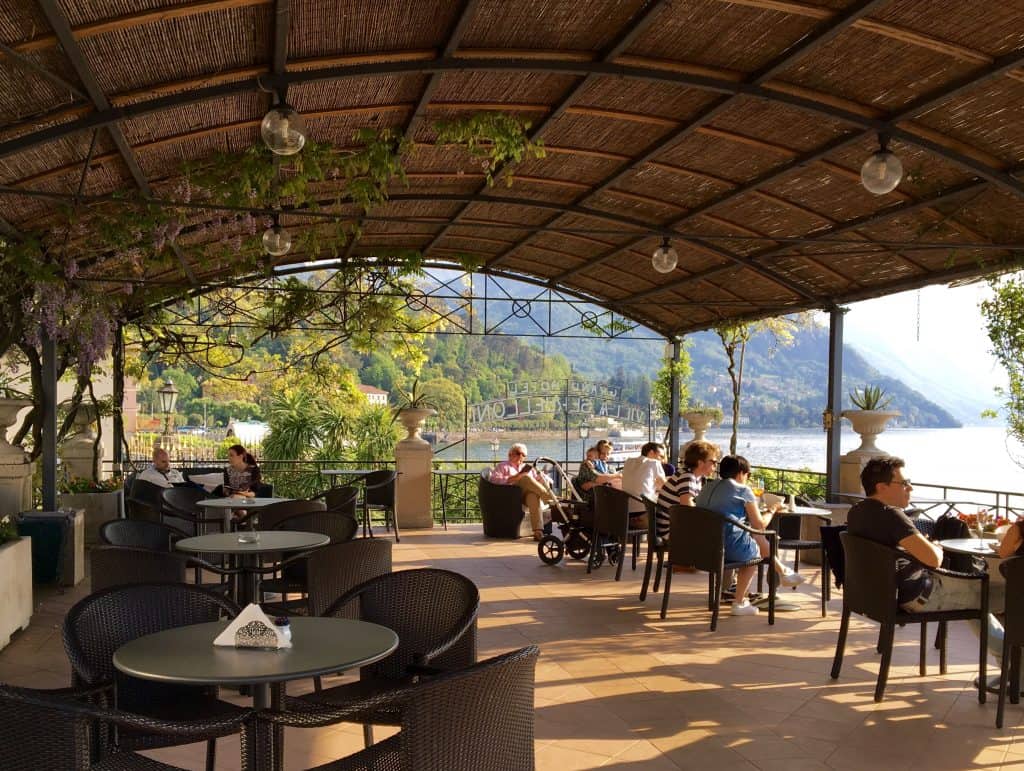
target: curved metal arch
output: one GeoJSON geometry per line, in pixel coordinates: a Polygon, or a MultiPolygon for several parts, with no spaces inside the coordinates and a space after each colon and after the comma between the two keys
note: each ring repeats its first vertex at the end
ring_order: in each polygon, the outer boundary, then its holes
{"type": "Polygon", "coordinates": [[[241,92],[261,90],[266,87],[285,88],[290,85],[361,77],[474,71],[531,72],[586,76],[618,77],[671,84],[729,95],[741,95],[786,105],[848,124],[866,132],[882,132],[932,153],[1019,196],[1024,197],[1024,182],[965,155],[918,136],[896,125],[898,121],[928,109],[958,93],[1024,64],[1024,51],[1017,51],[997,59],[992,66],[943,90],[936,96],[916,101],[895,115],[884,119],[872,118],[807,98],[755,85],[706,76],[603,62],[583,62],[535,59],[462,59],[450,57],[427,61],[410,61],[331,67],[318,70],[291,72],[263,78],[250,78],[99,111],[79,119],[31,133],[0,143],[0,158],[71,134],[193,103],[241,92]]]}

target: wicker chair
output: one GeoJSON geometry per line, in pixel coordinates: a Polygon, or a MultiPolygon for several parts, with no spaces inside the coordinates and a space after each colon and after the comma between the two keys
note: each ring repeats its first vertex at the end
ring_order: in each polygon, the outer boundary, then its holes
{"type": "Polygon", "coordinates": [[[223,532],[223,518],[221,514],[208,515],[197,503],[211,496],[203,490],[192,487],[176,487],[163,490],[161,498],[161,517],[163,522],[170,524],[191,535],[198,535],[211,526],[223,532]]]}
{"type": "Polygon", "coordinates": [[[940,674],[946,674],[945,627],[948,621],[974,619],[980,621],[978,697],[979,703],[986,702],[986,684],[988,599],[988,577],[987,573],[967,574],[928,568],[920,563],[916,565],[939,575],[979,580],[980,607],[963,610],[933,611],[907,613],[897,605],[898,582],[897,573],[897,560],[914,560],[905,552],[846,532],[840,534],[845,556],[845,574],[842,617],[831,674],[832,679],[838,679],[841,669],[851,613],[858,613],[881,624],[877,648],[882,656],[874,697],[875,702],[880,702],[884,695],[893,648],[895,627],[911,623],[920,624],[919,674],[926,675],[926,626],[929,621],[939,622],[940,656],[940,674]]]}
{"type": "Polygon", "coordinates": [[[482,519],[484,536],[492,538],[506,538],[517,539],[523,535],[522,530],[525,513],[523,507],[521,490],[514,485],[501,485],[492,483],[482,474],[478,480],[478,501],[482,519]]]}
{"type": "MultiPolygon", "coordinates": [[[[285,726],[316,727],[352,720],[369,713],[400,713],[400,733],[356,754],[318,767],[315,771],[510,771],[531,771],[535,768],[534,749],[534,677],[539,648],[530,646],[419,683],[358,698],[345,706],[333,707],[309,703],[286,712],[263,712],[259,718],[279,730],[285,726]]],[[[259,731],[260,738],[269,738],[273,731],[259,731]]]]}
{"type": "Polygon", "coordinates": [[[773,524],[779,536],[778,550],[794,550],[794,571],[799,571],[799,555],[801,550],[818,550],[820,554],[821,572],[821,616],[825,617],[827,613],[827,604],[830,599],[830,589],[828,556],[820,536],[817,540],[802,538],[801,533],[804,518],[796,515],[788,515],[781,511],[776,517],[773,524]]]}
{"type": "MultiPolygon", "coordinates": [[[[314,700],[321,703],[342,704],[410,682],[422,674],[466,667],[476,662],[477,622],[480,594],[472,581],[458,573],[434,568],[423,568],[384,574],[360,584],[338,598],[322,615],[346,617],[350,612],[347,606],[358,599],[360,619],[386,626],[399,636],[399,647],[388,657],[361,669],[359,681],[326,689],[297,701],[314,700]]],[[[398,725],[401,717],[397,710],[389,709],[353,714],[350,721],[363,723],[367,747],[372,741],[372,724],[398,725]]]]}
{"type": "Polygon", "coordinates": [[[372,537],[371,512],[375,510],[383,511],[384,515],[385,526],[389,531],[393,523],[396,543],[400,541],[398,524],[395,515],[395,490],[397,474],[394,470],[379,470],[370,473],[362,477],[363,487],[363,494],[362,503],[364,535],[372,537]]]}
{"type": "Polygon", "coordinates": [[[307,597],[309,616],[329,615],[335,617],[359,619],[358,603],[350,603],[329,613],[328,611],[338,598],[343,596],[355,587],[375,578],[392,572],[392,543],[386,540],[358,539],[347,543],[333,544],[314,551],[306,559],[309,591],[307,597]]]}
{"type": "Polygon", "coordinates": [[[207,770],[214,771],[215,738],[237,732],[237,724],[230,720],[242,713],[241,709],[218,699],[216,687],[182,686],[151,682],[123,675],[113,665],[113,654],[121,645],[145,635],[177,626],[214,621],[237,614],[239,606],[221,594],[198,587],[182,584],[136,584],[110,588],[90,595],[74,605],[65,618],[63,628],[64,647],[72,667],[73,685],[90,687],[114,685],[117,707],[144,715],[170,720],[181,719],[211,720],[213,726],[227,725],[231,728],[213,728],[206,734],[187,738],[138,730],[120,730],[118,737],[120,748],[129,750],[148,749],[207,740],[207,770]]]}
{"type": "Polygon", "coordinates": [[[327,510],[346,514],[356,519],[356,512],[359,490],[356,486],[340,486],[330,488],[312,497],[311,499],[322,499],[325,504],[327,510]]]}
{"type": "MultiPolygon", "coordinates": [[[[273,529],[316,533],[328,536],[331,540],[331,544],[342,544],[351,541],[358,529],[358,522],[347,514],[330,511],[314,511],[298,514],[294,514],[279,521],[273,529]]],[[[280,577],[267,579],[261,582],[262,592],[281,594],[283,599],[279,608],[287,613],[295,610],[290,604],[287,595],[292,594],[307,595],[309,586],[307,566],[310,558],[322,551],[322,547],[299,559],[285,560],[282,564],[280,577]]],[[[346,587],[350,589],[356,582],[346,587]]],[[[339,591],[331,599],[339,596],[339,591]]],[[[304,599],[300,604],[305,605],[304,599]]]]}
{"type": "Polygon", "coordinates": [[[155,551],[167,552],[171,551],[175,542],[187,536],[185,532],[164,523],[124,519],[126,520],[112,520],[102,524],[99,530],[99,537],[103,543],[114,546],[145,548],[155,551]]]}
{"type": "Polygon", "coordinates": [[[1015,556],[1004,560],[999,566],[1000,571],[1006,580],[1006,588],[1004,634],[1001,658],[1000,685],[996,721],[996,727],[1002,729],[1004,710],[1008,685],[1010,690],[1010,699],[1013,704],[1019,703],[1020,689],[1020,665],[1021,647],[1024,643],[1024,557],[1015,556]]]}
{"type": "MultiPolygon", "coordinates": [[[[89,553],[91,589],[93,593],[114,586],[143,583],[186,583],[186,570],[193,569],[198,580],[203,569],[222,576],[239,574],[240,570],[223,568],[181,553],[156,551],[143,548],[106,545],[94,547],[89,553]]],[[[199,584],[210,590],[226,593],[230,587],[226,582],[199,584]]]]}
{"type": "Polygon", "coordinates": [[[625,560],[627,543],[632,543],[632,568],[636,571],[640,538],[647,532],[647,524],[642,528],[630,527],[630,502],[635,501],[643,502],[643,499],[621,490],[608,486],[598,486],[593,488],[594,508],[591,555],[587,563],[587,572],[591,573],[592,567],[600,565],[602,539],[612,539],[618,543],[618,559],[615,577],[616,582],[621,580],[622,568],[625,560]]]}
{"type": "Polygon", "coordinates": [[[771,548],[769,556],[745,562],[725,562],[723,523],[727,516],[717,512],[699,507],[675,505],[669,509],[670,521],[670,534],[661,612],[660,616],[664,619],[667,613],[671,588],[673,565],[685,565],[692,566],[709,574],[708,608],[712,611],[711,632],[716,630],[720,607],[722,587],[725,571],[752,565],[765,564],[768,569],[768,623],[773,626],[775,619],[775,590],[777,578],[773,565],[777,552],[777,535],[772,531],[760,531],[733,520],[733,525],[749,533],[767,536],[771,548]]]}
{"type": "Polygon", "coordinates": [[[161,521],[161,494],[166,489],[144,480],[132,478],[130,485],[126,489],[125,506],[126,514],[129,519],[156,522],[161,521]]]}
{"type": "Polygon", "coordinates": [[[657,516],[660,506],[655,502],[645,499],[645,506],[647,510],[648,525],[647,554],[646,565],[639,598],[642,602],[646,600],[652,572],[654,573],[654,579],[653,592],[658,593],[661,576],[665,566],[665,559],[667,548],[667,540],[657,536],[657,516]],[[657,567],[653,566],[655,557],[657,561],[657,567]]]}
{"type": "Polygon", "coordinates": [[[246,512],[244,516],[239,519],[237,523],[239,527],[246,527],[250,521],[258,521],[260,530],[279,529],[278,525],[281,521],[294,515],[325,511],[327,507],[322,501],[314,500],[289,500],[276,503],[246,512]]]}
{"type": "Polygon", "coordinates": [[[209,720],[173,721],[98,707],[88,701],[97,695],[97,689],[87,690],[75,689],[39,690],[0,685],[0,722],[10,736],[3,750],[2,767],[7,771],[40,771],[52,769],[65,769],[77,771],[173,771],[178,768],[129,752],[112,752],[96,761],[101,752],[94,741],[96,723],[130,732],[167,736],[175,743],[187,743],[203,739],[212,734],[224,735],[242,732],[242,769],[255,769],[253,731],[255,714],[249,710],[239,710],[233,714],[209,720]]]}

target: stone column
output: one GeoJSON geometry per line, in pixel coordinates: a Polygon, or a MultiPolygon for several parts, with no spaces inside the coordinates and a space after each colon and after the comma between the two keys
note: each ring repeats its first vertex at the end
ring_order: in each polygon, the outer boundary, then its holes
{"type": "Polygon", "coordinates": [[[32,507],[32,484],[33,464],[29,460],[28,454],[19,446],[11,445],[7,440],[7,431],[14,423],[21,410],[32,405],[32,401],[25,399],[0,399],[0,516],[19,513],[32,507]]]}
{"type": "Polygon", "coordinates": [[[62,444],[58,454],[64,464],[65,474],[68,478],[77,478],[92,479],[96,452],[102,459],[104,450],[102,442],[94,449],[96,435],[94,427],[96,420],[96,411],[92,404],[82,404],[78,408],[74,420],[75,433],[62,444]]]}
{"type": "Polygon", "coordinates": [[[860,473],[866,463],[873,457],[885,457],[890,454],[877,447],[875,440],[876,436],[885,430],[887,422],[901,413],[894,411],[845,410],[841,416],[850,421],[854,429],[861,437],[862,441],[860,446],[842,456],[840,460],[840,492],[858,495],[863,495],[864,491],[860,481],[860,473]]]}
{"type": "Polygon", "coordinates": [[[433,414],[434,410],[418,409],[399,412],[399,418],[409,435],[397,444],[395,450],[396,469],[399,474],[396,485],[395,514],[400,528],[432,528],[433,524],[431,505],[432,501],[432,467],[433,451],[431,445],[420,437],[419,432],[426,417],[433,414]]]}

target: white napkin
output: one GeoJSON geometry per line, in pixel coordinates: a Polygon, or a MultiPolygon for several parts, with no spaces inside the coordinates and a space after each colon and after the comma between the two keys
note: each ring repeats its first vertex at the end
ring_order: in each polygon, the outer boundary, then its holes
{"type": "Polygon", "coordinates": [[[213,645],[236,647],[236,634],[238,630],[252,623],[262,624],[269,628],[269,633],[257,627],[257,631],[261,632],[266,635],[266,639],[261,643],[254,645],[241,647],[284,648],[292,648],[292,642],[283,637],[273,622],[256,603],[251,603],[242,610],[238,615],[214,641],[213,645]],[[269,636],[272,632],[273,641],[269,636]]]}

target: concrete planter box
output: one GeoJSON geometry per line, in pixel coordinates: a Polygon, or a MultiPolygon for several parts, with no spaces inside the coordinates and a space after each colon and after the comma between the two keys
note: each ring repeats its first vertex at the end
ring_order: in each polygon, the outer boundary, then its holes
{"type": "Polygon", "coordinates": [[[84,510],[85,546],[91,546],[99,543],[99,529],[102,524],[110,520],[122,518],[123,507],[122,500],[123,490],[118,490],[113,492],[99,493],[90,493],[60,494],[59,499],[59,508],[63,509],[84,510]]]}
{"type": "Polygon", "coordinates": [[[13,633],[28,626],[31,619],[33,604],[31,538],[22,538],[0,545],[0,649],[6,647],[13,633]]]}

